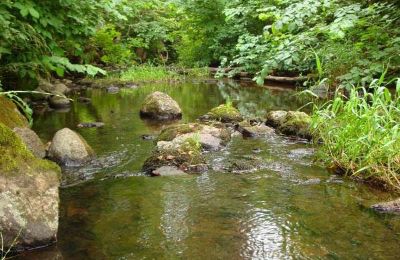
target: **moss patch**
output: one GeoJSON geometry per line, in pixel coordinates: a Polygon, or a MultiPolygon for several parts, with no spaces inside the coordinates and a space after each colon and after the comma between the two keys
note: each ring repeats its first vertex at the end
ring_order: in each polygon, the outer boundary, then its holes
{"type": "Polygon", "coordinates": [[[163,141],[171,141],[178,136],[184,134],[197,132],[203,128],[201,125],[197,124],[178,124],[180,125],[176,125],[170,126],[162,130],[160,134],[156,140],[156,142],[163,141]]]}
{"type": "Polygon", "coordinates": [[[12,129],[16,127],[29,127],[29,125],[27,120],[18,110],[16,105],[10,100],[3,96],[0,96],[0,123],[4,124],[12,129]]]}
{"type": "Polygon", "coordinates": [[[223,122],[225,123],[240,122],[244,119],[243,118],[239,111],[235,108],[231,106],[227,105],[221,105],[213,109],[206,115],[207,119],[209,119],[223,122]]]}
{"type": "Polygon", "coordinates": [[[311,138],[310,127],[311,121],[311,117],[305,113],[303,112],[294,112],[290,111],[292,112],[288,112],[281,126],[279,127],[279,131],[287,135],[295,135],[301,137],[310,139],[311,138]]]}
{"type": "Polygon", "coordinates": [[[0,123],[0,151],[1,155],[0,160],[0,175],[8,175],[6,176],[16,175],[14,176],[25,174],[44,174],[50,172],[54,173],[55,172],[57,173],[55,177],[60,178],[60,168],[55,163],[45,160],[38,159],[31,153],[23,142],[11,129],[4,125],[5,124],[0,123]]]}

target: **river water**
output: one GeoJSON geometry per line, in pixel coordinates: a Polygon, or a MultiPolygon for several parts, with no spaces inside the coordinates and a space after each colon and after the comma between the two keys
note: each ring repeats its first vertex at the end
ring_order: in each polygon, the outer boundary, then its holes
{"type": "Polygon", "coordinates": [[[64,173],[63,186],[60,190],[60,222],[57,245],[22,255],[19,259],[292,259],[397,259],[400,255],[400,216],[376,214],[367,207],[373,203],[391,199],[390,195],[328,173],[325,169],[313,163],[312,148],[310,144],[282,137],[271,139],[244,139],[236,136],[224,151],[207,155],[214,166],[222,165],[229,160],[255,156],[262,159],[265,167],[261,170],[246,174],[234,174],[222,171],[223,167],[217,167],[204,174],[181,177],[165,177],[153,178],[145,176],[140,172],[141,166],[154,147],[153,141],[142,140],[142,135],[156,135],[163,126],[153,122],[141,120],[139,116],[140,105],[147,94],[157,90],[167,92],[182,106],[184,122],[192,122],[212,108],[230,100],[243,114],[254,117],[263,117],[268,110],[284,109],[297,109],[303,105],[294,91],[274,87],[262,88],[231,82],[217,82],[201,83],[192,82],[175,84],[148,84],[136,89],[124,89],[116,94],[108,94],[102,90],[84,90],[81,95],[91,98],[91,104],[74,103],[70,111],[58,112],[46,112],[36,115],[34,129],[44,141],[50,141],[55,132],[65,126],[77,131],[84,137],[97,153],[97,159],[83,168],[69,169],[64,173]],[[77,123],[103,121],[106,127],[97,129],[77,129],[77,123]]]}

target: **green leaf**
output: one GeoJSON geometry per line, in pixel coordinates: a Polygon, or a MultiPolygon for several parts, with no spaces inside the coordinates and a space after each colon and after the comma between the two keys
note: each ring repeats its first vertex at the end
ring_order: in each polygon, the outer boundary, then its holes
{"type": "Polygon", "coordinates": [[[60,67],[56,67],[55,70],[56,74],[61,77],[65,76],[64,75],[64,71],[65,72],[64,68],[60,67]]]}
{"type": "Polygon", "coordinates": [[[36,11],[32,6],[30,9],[29,7],[29,12],[31,16],[37,19],[40,18],[40,15],[38,11],[36,11]]]}

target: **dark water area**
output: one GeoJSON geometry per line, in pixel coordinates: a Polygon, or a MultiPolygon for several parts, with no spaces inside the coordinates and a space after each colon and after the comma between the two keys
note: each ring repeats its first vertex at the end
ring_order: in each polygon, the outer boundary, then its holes
{"type": "Polygon", "coordinates": [[[79,132],[95,150],[98,158],[83,168],[69,169],[65,172],[61,189],[60,222],[57,245],[22,255],[18,259],[365,259],[398,259],[400,252],[400,216],[382,215],[369,210],[368,206],[376,202],[391,199],[391,195],[331,174],[313,162],[312,145],[283,137],[252,139],[234,138],[227,148],[219,152],[207,155],[213,166],[211,170],[203,174],[180,177],[165,177],[153,178],[145,176],[140,172],[141,166],[154,147],[154,142],[142,139],[142,135],[157,135],[164,125],[140,119],[139,110],[145,96],[156,90],[168,93],[179,103],[183,111],[183,122],[192,122],[215,106],[231,101],[245,116],[262,117],[270,110],[294,110],[304,105],[294,91],[274,87],[268,88],[246,86],[233,82],[221,82],[209,84],[184,83],[172,85],[164,84],[149,84],[136,89],[122,89],[118,94],[108,94],[102,90],[86,90],[80,94],[92,99],[91,104],[74,103],[70,111],[60,112],[54,111],[36,115],[34,129],[44,141],[49,141],[57,130],[68,127],[79,132]],[[240,159],[249,156],[256,156],[262,159],[264,166],[261,170],[246,174],[234,174],[222,171],[220,166],[233,159],[240,159]],[[82,122],[104,121],[105,127],[97,129],[80,129],[76,126],[82,122]]]}

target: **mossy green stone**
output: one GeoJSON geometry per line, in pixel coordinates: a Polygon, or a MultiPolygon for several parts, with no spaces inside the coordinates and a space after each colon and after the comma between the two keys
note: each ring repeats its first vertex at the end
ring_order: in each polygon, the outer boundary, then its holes
{"type": "Polygon", "coordinates": [[[12,129],[16,127],[29,127],[28,121],[27,120],[19,111],[16,105],[10,100],[5,97],[0,95],[0,123],[1,123],[7,126],[12,129]]]}
{"type": "Polygon", "coordinates": [[[156,141],[156,142],[161,141],[171,141],[179,135],[196,132],[202,129],[204,127],[198,124],[178,124],[180,125],[176,125],[170,126],[161,131],[161,132],[156,141]]]}
{"type": "Polygon", "coordinates": [[[29,172],[42,172],[53,171],[58,173],[58,176],[60,173],[60,169],[57,164],[49,161],[36,158],[28,149],[21,139],[9,128],[0,122],[0,125],[0,174],[3,175],[8,175],[29,174],[29,172]],[[27,166],[29,170],[28,172],[27,166]]]}
{"type": "Polygon", "coordinates": [[[229,105],[224,104],[217,107],[211,110],[207,115],[208,119],[219,121],[226,123],[240,122],[243,121],[243,118],[239,111],[235,108],[229,105]]]}

